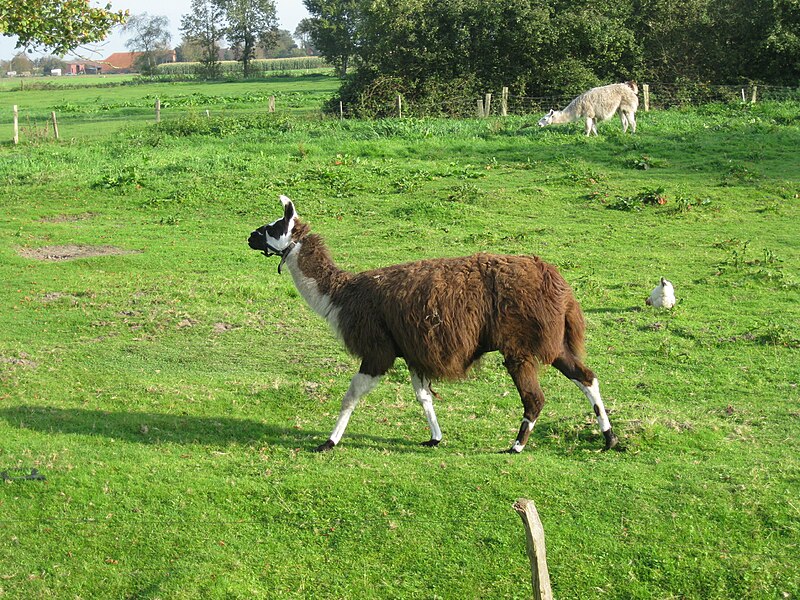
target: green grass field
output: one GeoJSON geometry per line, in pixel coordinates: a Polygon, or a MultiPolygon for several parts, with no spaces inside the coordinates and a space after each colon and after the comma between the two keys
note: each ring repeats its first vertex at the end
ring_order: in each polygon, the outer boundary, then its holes
{"type": "Polygon", "coordinates": [[[228,117],[268,112],[270,95],[275,97],[275,109],[278,114],[310,117],[319,113],[322,102],[334,93],[339,84],[337,78],[324,74],[306,75],[286,73],[278,73],[258,80],[208,83],[200,82],[140,83],[130,75],[28,78],[0,80],[0,130],[9,132],[1,139],[12,140],[13,105],[18,105],[21,140],[34,142],[53,137],[51,113],[56,112],[60,138],[74,141],[101,140],[129,125],[155,123],[155,100],[159,99],[161,106],[160,119],[165,122],[196,116],[228,117]]]}
{"type": "MultiPolygon", "coordinates": [[[[800,457],[797,450],[800,431],[800,237],[800,103],[717,106],[639,114],[638,134],[622,136],[619,121],[601,124],[599,138],[585,139],[580,125],[540,130],[533,119],[337,121],[315,116],[310,99],[332,94],[336,81],[311,77],[280,80],[285,94],[304,94],[305,112],[251,110],[205,116],[203,105],[163,121],[97,127],[95,132],[0,147],[0,469],[13,479],[37,469],[47,481],[11,479],[0,484],[0,598],[529,598],[530,574],[521,521],[510,505],[521,496],[535,501],[544,525],[556,598],[797,598],[800,594],[800,457]],[[321,456],[310,450],[327,439],[357,361],[345,354],[325,324],[304,305],[287,274],[245,244],[251,230],[280,216],[279,194],[288,194],[343,268],[359,270],[407,260],[478,252],[535,253],[558,266],[582,303],[588,323],[587,362],[596,372],[624,452],[599,453],[603,440],[585,399],[574,385],[549,368],[541,379],[548,402],[522,455],[504,455],[519,427],[522,406],[498,355],[489,355],[465,381],[435,385],[444,441],[436,450],[418,446],[429,434],[402,361],[359,406],[339,447],[321,456]],[[679,301],[672,311],[653,310],[643,302],[661,275],[673,281],[679,301]],[[55,260],[67,247],[85,255],[74,260],[55,260]]],[[[245,97],[279,92],[268,82],[92,89],[82,99],[47,90],[0,93],[6,104],[28,104],[45,110],[70,101],[90,116],[93,106],[143,102],[147,96],[245,97]]]]}

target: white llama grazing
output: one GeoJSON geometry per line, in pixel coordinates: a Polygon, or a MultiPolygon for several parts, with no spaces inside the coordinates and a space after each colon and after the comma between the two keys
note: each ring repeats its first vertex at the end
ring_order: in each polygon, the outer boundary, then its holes
{"type": "Polygon", "coordinates": [[[665,308],[670,309],[675,305],[676,301],[674,293],[674,288],[671,282],[662,277],[659,284],[654,288],[650,295],[646,300],[646,304],[659,308],[665,308]]]}
{"type": "Polygon", "coordinates": [[[586,126],[585,131],[586,135],[598,135],[597,128],[597,122],[609,119],[617,112],[619,112],[623,128],[626,133],[629,125],[633,134],[636,130],[635,114],[638,107],[638,86],[633,80],[625,83],[607,85],[591,89],[576,97],[567,107],[560,111],[552,110],[538,122],[540,127],[555,124],[567,123],[585,119],[586,126]]]}

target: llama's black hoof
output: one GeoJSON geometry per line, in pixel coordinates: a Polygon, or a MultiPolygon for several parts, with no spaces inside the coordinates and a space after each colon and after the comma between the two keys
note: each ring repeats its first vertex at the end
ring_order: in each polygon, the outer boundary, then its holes
{"type": "Polygon", "coordinates": [[[330,450],[335,447],[335,443],[331,440],[329,439],[323,444],[319,446],[314,449],[314,452],[325,452],[330,450]]]}
{"type": "Polygon", "coordinates": [[[615,434],[613,433],[612,429],[609,429],[603,433],[605,440],[605,444],[604,451],[607,451],[613,448],[617,448],[617,451],[621,451],[622,448],[618,446],[619,440],[615,434]]]}
{"type": "Polygon", "coordinates": [[[421,443],[421,446],[428,447],[437,447],[441,440],[429,439],[431,440],[421,443]]]}

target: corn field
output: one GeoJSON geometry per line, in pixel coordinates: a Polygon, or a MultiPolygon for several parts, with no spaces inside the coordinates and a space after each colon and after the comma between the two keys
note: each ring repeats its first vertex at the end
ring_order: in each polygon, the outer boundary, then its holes
{"type": "MultiPolygon", "coordinates": [[[[297,57],[270,59],[256,59],[251,62],[252,75],[256,76],[277,71],[315,70],[329,68],[329,66],[322,57],[314,56],[307,57],[297,57]]],[[[157,75],[195,75],[202,65],[198,62],[182,62],[178,63],[164,63],[157,66],[157,75]]],[[[242,64],[237,61],[220,61],[222,77],[231,76],[242,76],[242,64]]]]}

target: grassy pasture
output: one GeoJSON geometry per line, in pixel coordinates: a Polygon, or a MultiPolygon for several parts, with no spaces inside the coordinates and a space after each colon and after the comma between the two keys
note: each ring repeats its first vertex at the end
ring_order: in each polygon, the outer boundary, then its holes
{"type": "Polygon", "coordinates": [[[10,139],[13,119],[12,106],[18,105],[21,139],[35,141],[51,136],[51,112],[56,111],[60,137],[69,140],[101,139],[131,125],[153,123],[155,119],[154,105],[157,97],[161,103],[161,121],[167,121],[196,116],[230,116],[268,112],[269,96],[276,96],[276,112],[293,116],[318,114],[320,106],[338,87],[338,80],[330,75],[322,74],[301,76],[284,73],[256,80],[206,83],[200,82],[136,83],[132,76],[120,75],[0,80],[0,130],[9,132],[3,139],[10,139]]]}
{"type": "MultiPolygon", "coordinates": [[[[510,505],[521,495],[535,500],[545,527],[554,592],[558,598],[796,598],[800,592],[798,557],[800,372],[799,205],[800,104],[786,103],[641,113],[637,136],[622,136],[618,122],[602,124],[600,138],[584,139],[578,125],[539,130],[532,119],[343,121],[288,114],[195,115],[98,131],[82,139],[0,146],[0,470],[16,477],[36,467],[48,481],[11,480],[0,485],[0,596],[11,598],[473,598],[529,598],[530,591],[522,528],[510,505]],[[548,401],[523,455],[497,454],[512,443],[522,415],[518,398],[498,356],[488,356],[465,382],[439,384],[438,416],[446,439],[436,450],[417,446],[429,436],[402,362],[358,407],[339,448],[321,456],[308,451],[326,439],[356,365],[270,261],[246,248],[249,231],[278,217],[278,193],[294,197],[298,210],[327,241],[340,266],[355,270],[419,258],[485,251],[538,254],[559,266],[581,301],[588,320],[588,354],[625,452],[599,453],[603,441],[582,394],[551,369],[541,379],[548,401]],[[27,258],[25,251],[67,246],[113,246],[130,253],[65,260],[27,258]],[[679,304],[669,313],[650,309],[642,302],[662,274],[674,282],[679,304]]],[[[130,92],[127,87],[91,92],[96,102],[120,103],[130,92]]],[[[255,88],[241,86],[230,92],[214,85],[193,87],[199,94],[244,96],[255,88]]],[[[65,98],[43,91],[26,93],[30,103],[46,108],[65,98]]],[[[163,97],[189,89],[168,85],[151,90],[163,97]]],[[[315,78],[289,82],[314,87],[315,78]]]]}

